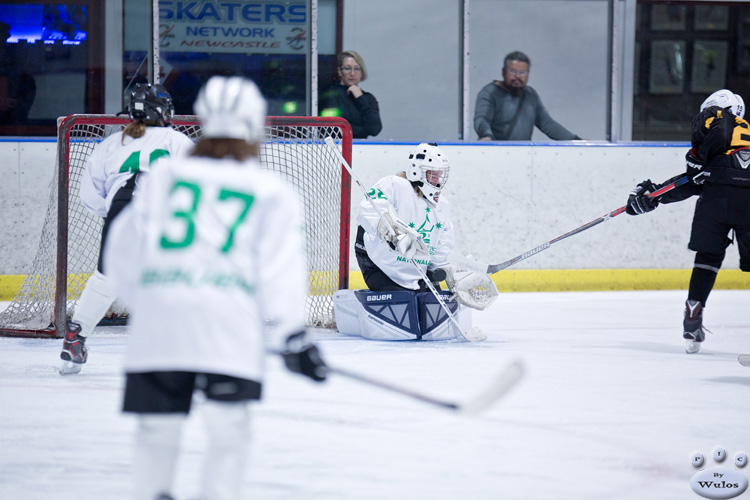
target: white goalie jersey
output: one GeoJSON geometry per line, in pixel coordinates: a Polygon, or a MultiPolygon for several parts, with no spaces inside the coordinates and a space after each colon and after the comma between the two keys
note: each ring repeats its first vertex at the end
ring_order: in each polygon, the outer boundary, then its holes
{"type": "MultiPolygon", "coordinates": [[[[393,206],[399,219],[418,233],[429,250],[430,254],[428,259],[418,257],[413,260],[425,271],[438,268],[448,264],[448,256],[454,247],[453,227],[450,218],[450,205],[447,199],[442,195],[438,204],[428,203],[424,197],[417,196],[411,183],[405,178],[393,175],[379,180],[368,194],[380,212],[386,212],[389,205],[393,206]]],[[[364,228],[365,234],[363,238],[367,254],[374,263],[395,282],[404,287],[414,290],[419,288],[418,282],[422,278],[416,268],[386,242],[378,236],[377,228],[381,217],[366,198],[358,206],[357,223],[364,228]]]]}
{"type": "Polygon", "coordinates": [[[124,136],[120,133],[114,134],[103,140],[95,149],[89,158],[81,180],[80,197],[82,202],[90,212],[100,217],[106,216],[116,193],[135,172],[147,172],[154,161],[165,156],[176,156],[187,153],[195,144],[185,135],[169,127],[158,127],[148,126],[144,135],[136,139],[130,136],[124,136]]]}
{"type": "Polygon", "coordinates": [[[256,160],[241,162],[189,157],[163,160],[137,188],[131,203],[113,222],[105,251],[104,267],[130,310],[130,335],[125,364],[127,372],[180,370],[223,374],[260,381],[265,348],[281,349],[287,336],[304,329],[307,280],[303,232],[297,197],[286,183],[261,169],[256,160]]]}

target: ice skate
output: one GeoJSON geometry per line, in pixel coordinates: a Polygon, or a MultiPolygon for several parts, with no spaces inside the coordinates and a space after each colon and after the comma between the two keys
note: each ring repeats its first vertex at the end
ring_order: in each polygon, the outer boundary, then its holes
{"type": "Polygon", "coordinates": [[[72,374],[78,373],[87,359],[87,348],[85,344],[86,338],[79,335],[81,328],[79,324],[71,322],[67,322],[67,332],[64,341],[62,351],[59,357],[63,360],[59,371],[61,375],[72,374]]]}
{"type": "Polygon", "coordinates": [[[691,354],[698,353],[700,350],[701,343],[694,341],[690,340],[686,340],[686,353],[691,354]]]}
{"type": "Polygon", "coordinates": [[[683,337],[686,341],[686,352],[690,354],[696,353],[700,351],[701,344],[705,338],[705,330],[702,324],[702,305],[699,301],[688,299],[686,303],[683,326],[683,337]]]}

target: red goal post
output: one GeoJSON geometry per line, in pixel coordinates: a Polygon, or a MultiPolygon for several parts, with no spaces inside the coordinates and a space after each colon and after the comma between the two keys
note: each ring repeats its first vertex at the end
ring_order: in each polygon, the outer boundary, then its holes
{"type": "MultiPolygon", "coordinates": [[[[73,115],[58,119],[56,170],[50,193],[48,208],[37,253],[19,291],[7,309],[0,313],[0,335],[23,337],[64,337],[66,322],[71,316],[89,275],[95,270],[99,251],[102,220],[88,212],[79,201],[80,181],[88,156],[102,139],[123,129],[129,122],[128,118],[112,115],[73,115]]],[[[266,117],[266,142],[261,149],[261,164],[290,182],[301,201],[306,232],[310,292],[306,306],[308,326],[335,327],[332,296],[337,289],[348,288],[349,275],[351,176],[324,141],[324,137],[333,137],[346,160],[351,164],[352,132],[348,121],[338,117],[266,117]]],[[[195,140],[201,136],[201,126],[196,116],[175,116],[173,127],[195,140]]],[[[123,323],[128,311],[116,303],[105,319],[123,323]]]]}

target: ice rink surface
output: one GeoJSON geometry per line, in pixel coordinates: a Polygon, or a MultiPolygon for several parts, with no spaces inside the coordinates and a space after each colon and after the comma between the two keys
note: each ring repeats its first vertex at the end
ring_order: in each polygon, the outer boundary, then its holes
{"type": "MultiPolygon", "coordinates": [[[[732,467],[737,452],[750,453],[750,369],[737,363],[737,354],[750,352],[750,291],[713,291],[703,321],[712,332],[698,355],[686,355],[680,329],[685,291],[530,293],[503,294],[488,311],[474,313],[474,323],[489,335],[485,342],[374,342],[319,329],[314,333],[327,362],[443,399],[462,401],[474,394],[511,360],[522,359],[527,375],[510,394],[479,416],[464,416],[340,377],[319,385],[287,372],[277,358],[269,361],[264,400],[255,407],[246,499],[366,500],[626,499],[659,500],[700,498],[690,488],[692,453],[704,453],[707,467],[714,467],[713,450],[722,446],[730,457],[722,465],[732,467]]],[[[0,497],[4,500],[101,500],[129,498],[133,417],[119,413],[123,380],[121,361],[127,339],[127,327],[99,327],[89,340],[89,361],[79,375],[60,377],[57,372],[61,340],[0,338],[0,497]]],[[[203,438],[199,404],[185,429],[176,492],[178,500],[195,499],[203,438]]],[[[750,477],[750,466],[739,471],[750,477]]]]}

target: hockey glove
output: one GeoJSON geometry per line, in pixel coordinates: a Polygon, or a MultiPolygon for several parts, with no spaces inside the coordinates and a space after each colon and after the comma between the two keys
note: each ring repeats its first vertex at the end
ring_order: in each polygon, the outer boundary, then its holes
{"type": "Polygon", "coordinates": [[[657,207],[659,203],[658,199],[648,197],[649,194],[657,190],[657,186],[649,179],[638,184],[630,194],[626,206],[626,212],[630,215],[640,215],[652,211],[657,207]]]}
{"type": "Polygon", "coordinates": [[[394,207],[389,206],[388,211],[383,213],[377,229],[378,235],[389,244],[392,249],[396,250],[403,255],[406,259],[411,260],[418,254],[429,255],[429,250],[419,234],[413,229],[397,218],[394,207]]]}
{"type": "Polygon", "coordinates": [[[286,341],[286,349],[282,354],[286,366],[290,371],[304,375],[318,382],[324,381],[327,376],[327,365],[322,359],[316,346],[308,340],[305,332],[299,332],[288,337],[286,341]]]}
{"type": "Polygon", "coordinates": [[[451,265],[442,267],[446,272],[446,283],[453,294],[453,298],[463,305],[474,309],[483,310],[490,306],[496,299],[499,294],[496,286],[490,277],[483,273],[476,273],[469,270],[459,270],[451,265]]]}
{"type": "Polygon", "coordinates": [[[698,153],[695,148],[691,148],[686,155],[686,174],[690,177],[692,182],[697,185],[701,185],[705,180],[705,172],[703,169],[703,160],[699,158],[698,153]]]}

